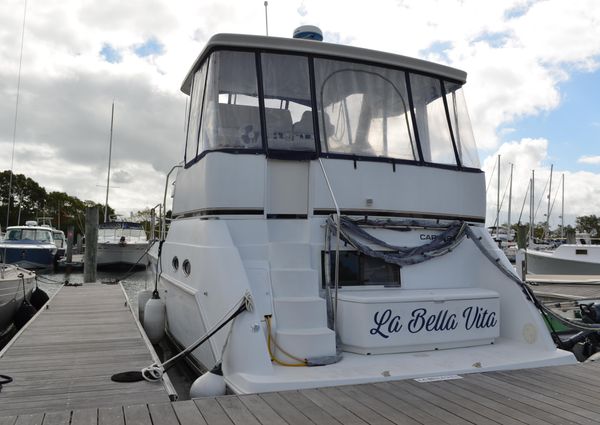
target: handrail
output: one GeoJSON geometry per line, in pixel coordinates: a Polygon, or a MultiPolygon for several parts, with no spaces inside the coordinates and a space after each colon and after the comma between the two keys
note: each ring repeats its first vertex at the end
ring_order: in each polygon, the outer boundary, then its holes
{"type": "Polygon", "coordinates": [[[174,170],[178,168],[182,168],[182,165],[176,165],[171,168],[171,169],[167,174],[166,178],[164,194],[163,201],[163,215],[161,219],[161,235],[160,240],[165,240],[166,232],[166,201],[169,179],[169,178],[171,174],[174,170]]]}
{"type": "Polygon", "coordinates": [[[335,291],[335,296],[333,312],[333,329],[337,334],[337,322],[338,300],[339,276],[339,259],[340,237],[340,209],[336,199],[330,182],[323,163],[320,157],[318,159],[328,188],[336,210],[336,244],[335,267],[334,285],[335,291]]]}

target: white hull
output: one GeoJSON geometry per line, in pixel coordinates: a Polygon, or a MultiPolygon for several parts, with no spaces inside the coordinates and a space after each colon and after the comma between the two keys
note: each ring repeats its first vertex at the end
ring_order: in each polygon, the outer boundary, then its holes
{"type": "Polygon", "coordinates": [[[34,283],[34,274],[26,270],[18,268],[14,266],[0,266],[1,267],[6,267],[3,278],[0,274],[0,334],[11,322],[15,313],[22,304],[24,292],[28,299],[31,294],[34,283]],[[21,273],[24,273],[24,280],[17,276],[21,273]],[[23,284],[25,284],[25,291],[23,291],[23,284]]]}
{"type": "Polygon", "coordinates": [[[123,245],[116,243],[99,243],[97,251],[97,265],[116,265],[118,264],[147,266],[148,261],[147,255],[145,253],[148,247],[148,242],[142,243],[130,243],[123,245]]]}
{"type": "Polygon", "coordinates": [[[527,258],[527,273],[536,274],[575,275],[600,275],[600,246],[596,245],[562,245],[553,251],[540,251],[528,250],[526,254],[527,258]]]}
{"type": "MultiPolygon", "coordinates": [[[[386,291],[400,299],[408,293],[413,301],[415,291],[429,288],[434,300],[440,288],[465,294],[468,288],[498,293],[500,324],[498,337],[469,339],[469,335],[458,335],[459,342],[439,343],[416,340],[410,345],[385,354],[360,355],[355,348],[342,345],[343,357],[338,363],[319,367],[284,367],[271,362],[266,347],[265,314],[272,314],[281,321],[289,320],[289,314],[297,315],[296,331],[278,330],[276,319],[274,333],[287,350],[302,357],[309,351],[318,355],[335,354],[335,340],[327,336],[333,332],[326,328],[326,312],[312,295],[319,297],[321,252],[323,248],[322,219],[316,218],[309,220],[274,220],[269,222],[258,220],[211,221],[191,219],[173,223],[162,253],[161,295],[166,303],[169,332],[182,346],[187,346],[201,336],[248,290],[252,295],[255,309],[252,313],[245,313],[236,320],[223,355],[223,347],[229,331],[229,325],[192,354],[196,361],[209,369],[222,358],[226,382],[235,393],[248,393],[350,384],[416,377],[533,367],[573,363],[575,358],[569,353],[556,349],[538,312],[515,283],[507,279],[466,238],[454,252],[435,260],[402,269],[402,289],[366,288],[365,291],[386,291]],[[291,288],[297,297],[278,297],[286,290],[279,276],[285,271],[292,284],[305,286],[291,288]],[[292,302],[292,298],[316,301],[303,312],[292,302]],[[181,273],[181,263],[188,258],[192,265],[190,277],[181,273]],[[176,273],[172,266],[172,257],[178,257],[180,268],[176,273]],[[314,323],[314,330],[304,329],[306,322],[314,323]],[[303,331],[305,336],[295,342],[289,335],[301,336],[303,331]],[[327,352],[327,346],[332,340],[334,352],[327,352]],[[285,249],[294,255],[282,256],[285,249]],[[313,316],[320,314],[321,318],[309,318],[306,314],[313,316]],[[222,290],[225,281],[229,290],[222,290]]],[[[502,254],[483,229],[477,229],[490,249],[502,254]]],[[[357,288],[340,288],[340,300],[355,293],[357,288]]],[[[412,237],[404,232],[391,232],[388,237],[412,237]]],[[[287,359],[283,353],[275,353],[280,358],[287,359]]]]}

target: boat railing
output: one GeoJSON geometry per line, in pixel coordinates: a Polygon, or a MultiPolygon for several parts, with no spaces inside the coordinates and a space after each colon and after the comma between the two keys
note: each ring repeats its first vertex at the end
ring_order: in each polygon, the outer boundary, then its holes
{"type": "MultiPolygon", "coordinates": [[[[337,323],[338,299],[339,277],[339,266],[340,244],[340,209],[322,160],[320,157],[319,162],[322,172],[336,211],[335,217],[336,227],[336,239],[335,256],[334,279],[334,291],[333,314],[333,329],[336,333],[337,323]]],[[[327,246],[327,258],[330,258],[329,246],[327,246]]]]}
{"type": "Polygon", "coordinates": [[[182,165],[174,165],[171,169],[167,174],[165,182],[165,186],[164,193],[162,208],[163,213],[161,217],[160,230],[160,240],[165,240],[166,236],[166,229],[167,221],[166,212],[167,214],[166,203],[167,194],[169,183],[170,175],[175,169],[182,168],[182,165]]]}

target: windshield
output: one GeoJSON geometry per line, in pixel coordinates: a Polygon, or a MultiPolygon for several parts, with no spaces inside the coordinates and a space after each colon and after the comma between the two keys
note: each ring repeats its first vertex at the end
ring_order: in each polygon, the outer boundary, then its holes
{"type": "Polygon", "coordinates": [[[186,164],[206,151],[228,149],[240,153],[246,150],[289,151],[315,152],[320,148],[321,154],[345,155],[364,158],[377,158],[479,168],[479,160],[467,110],[461,83],[405,70],[328,58],[312,58],[308,55],[226,50],[213,52],[194,75],[189,112],[185,160],[186,164]]]}
{"type": "Polygon", "coordinates": [[[9,229],[5,238],[7,240],[13,240],[11,241],[22,240],[36,241],[47,242],[52,242],[51,230],[37,229],[9,229]]]}

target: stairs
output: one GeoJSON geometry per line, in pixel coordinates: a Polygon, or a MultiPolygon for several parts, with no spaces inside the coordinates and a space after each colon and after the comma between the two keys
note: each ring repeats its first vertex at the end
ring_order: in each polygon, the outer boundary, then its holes
{"type": "MultiPolygon", "coordinates": [[[[323,356],[336,355],[335,333],[327,327],[327,320],[326,301],[319,296],[319,280],[318,271],[311,267],[311,246],[306,242],[298,242],[276,241],[272,241],[269,245],[269,255],[271,271],[271,282],[274,306],[275,339],[282,348],[294,356],[302,358],[313,358],[323,356]]],[[[278,359],[287,362],[297,362],[278,350],[274,352],[278,359]]]]}

